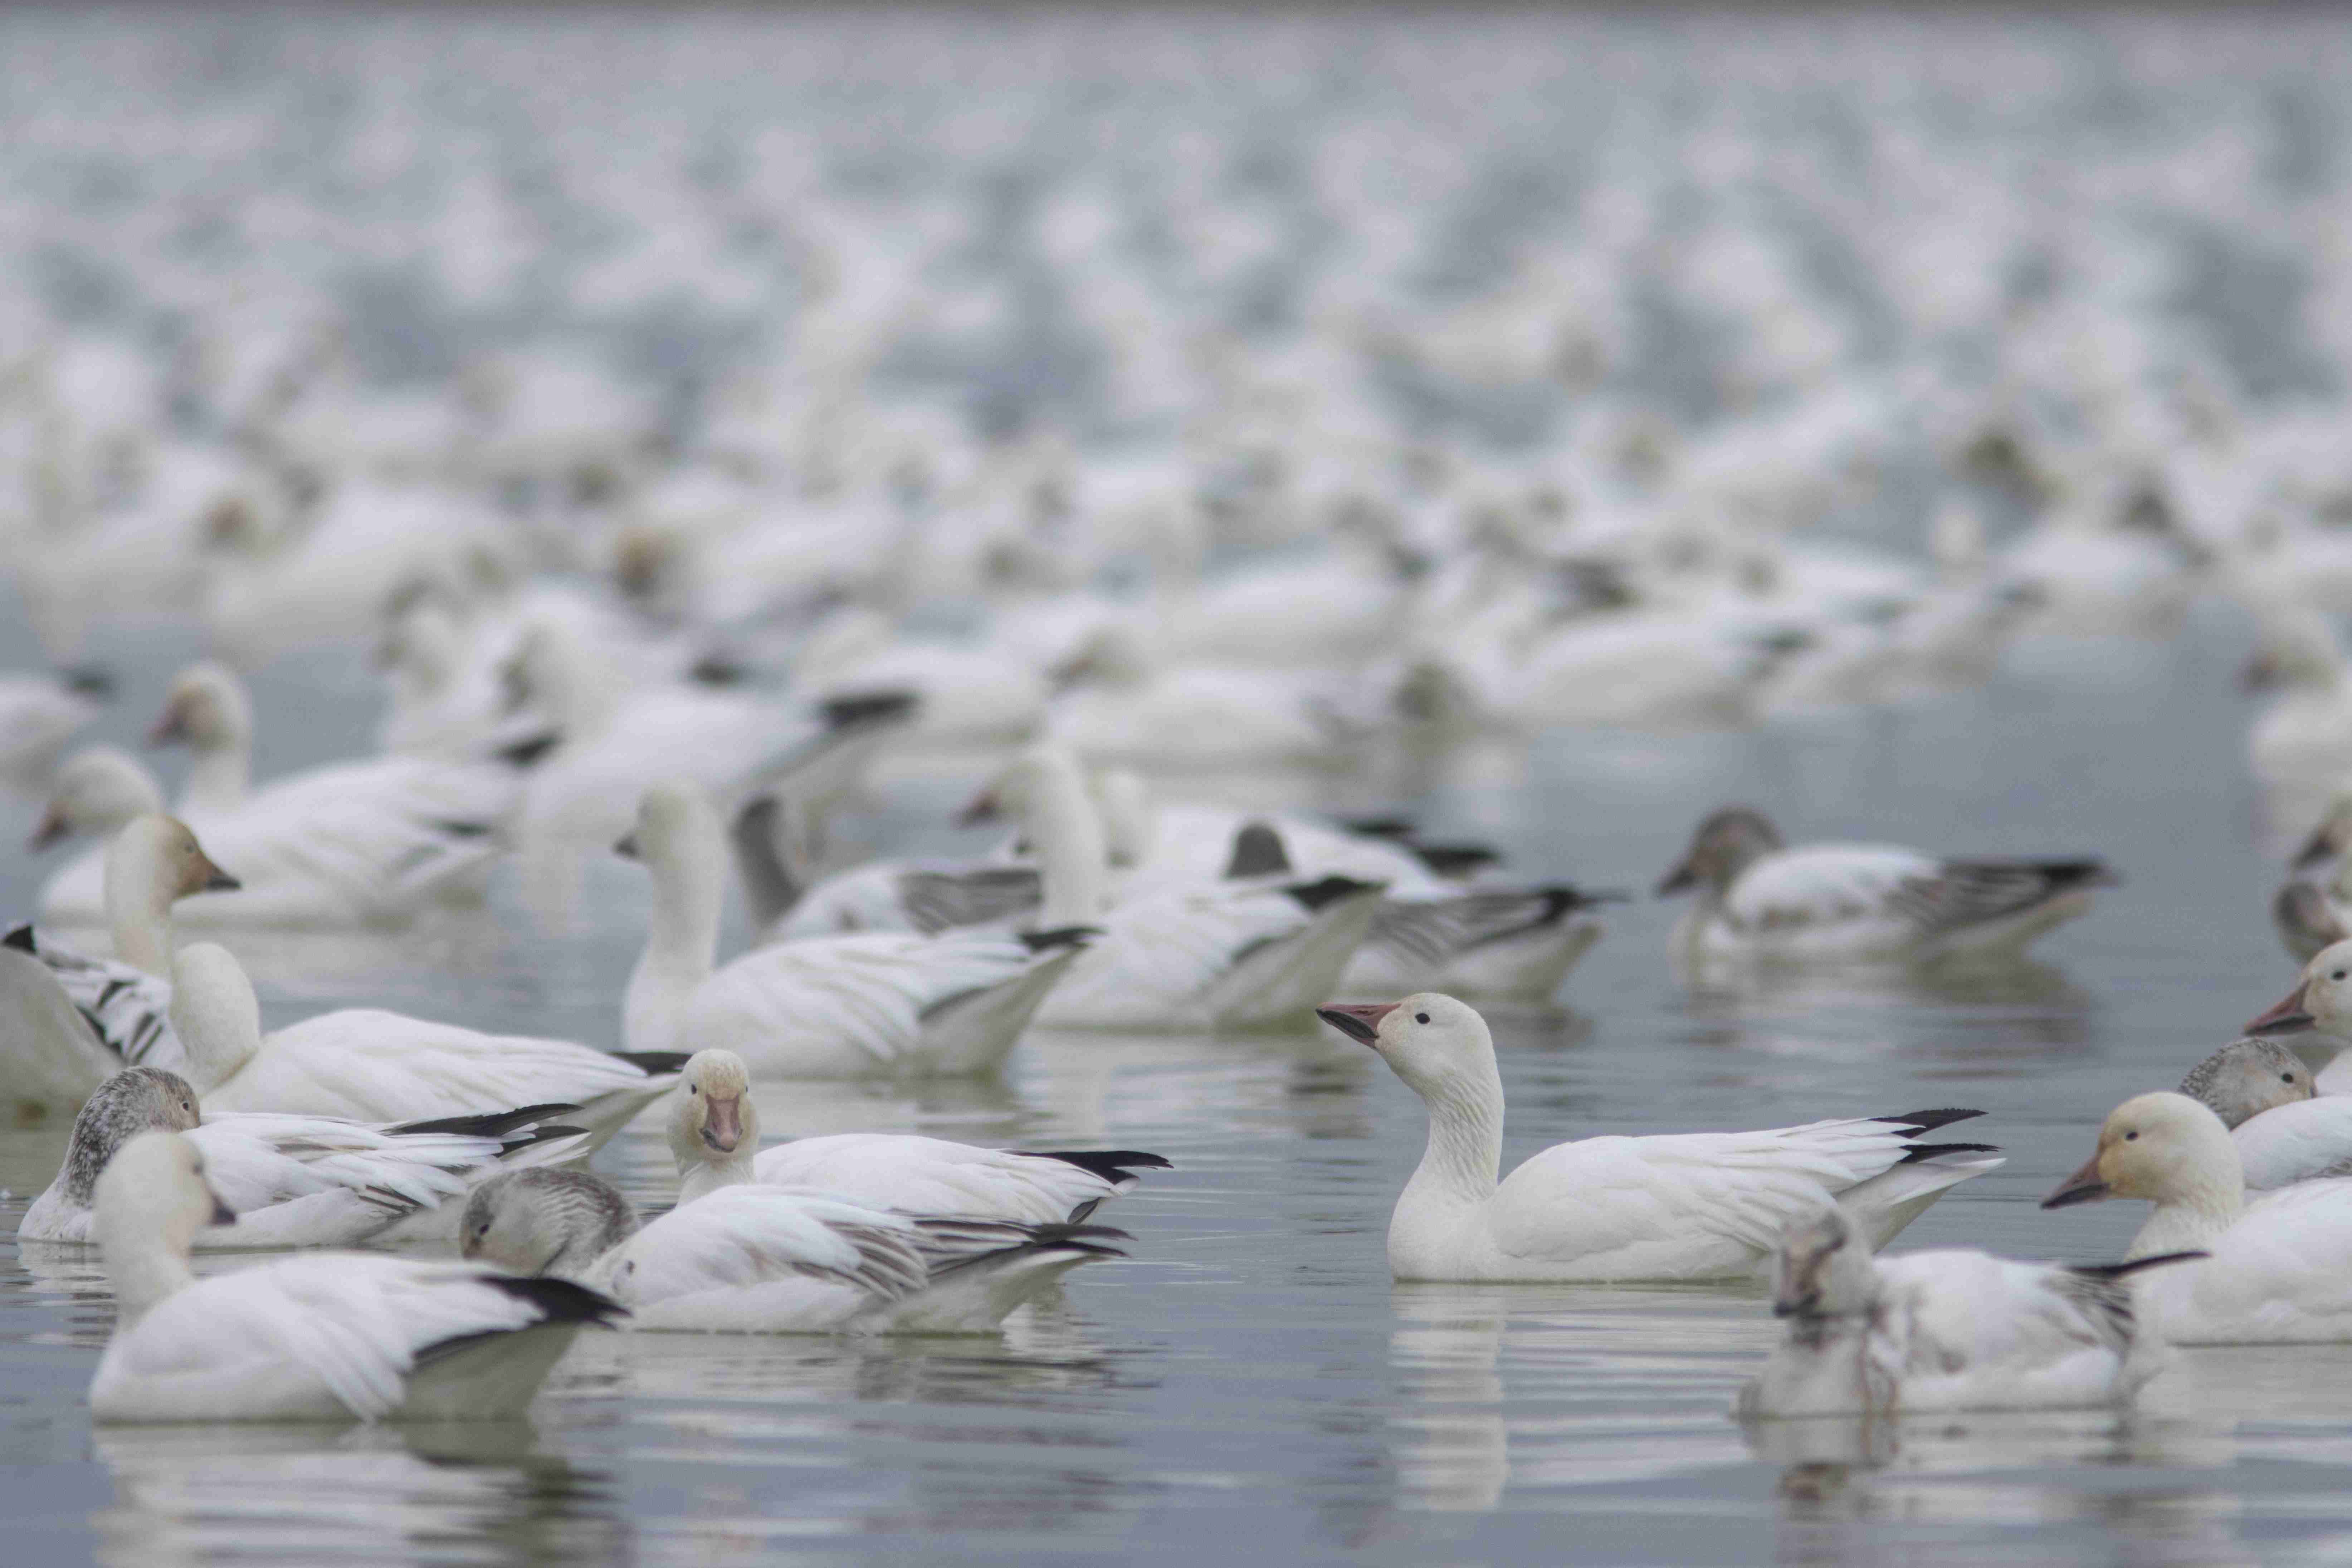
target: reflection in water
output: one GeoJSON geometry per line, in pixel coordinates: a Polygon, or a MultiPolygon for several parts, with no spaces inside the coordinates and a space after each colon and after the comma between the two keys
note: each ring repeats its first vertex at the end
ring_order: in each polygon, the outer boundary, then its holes
{"type": "Polygon", "coordinates": [[[92,1434],[97,1456],[113,1476],[115,1500],[94,1516],[99,1562],[125,1568],[157,1568],[253,1557],[343,1563],[473,1561],[598,1566],[633,1562],[635,1538],[612,1475],[538,1450],[534,1428],[519,1421],[341,1428],[256,1426],[100,1428],[92,1434]]]}

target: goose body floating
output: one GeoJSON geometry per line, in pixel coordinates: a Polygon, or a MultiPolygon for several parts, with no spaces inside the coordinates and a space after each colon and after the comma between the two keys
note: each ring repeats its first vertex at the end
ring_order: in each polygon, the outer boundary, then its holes
{"type": "Polygon", "coordinates": [[[2180,1345],[2352,1342],[2352,1180],[2305,1181],[2249,1202],[2242,1163],[2227,1129],[2210,1109],[2186,1095],[2166,1092],[2140,1096],[2118,1107],[2103,1123],[2094,1156],[2043,1200],[2045,1209],[2111,1198],[2146,1198],[2157,1205],[2126,1252],[2126,1261],[2191,1251],[2210,1255],[2201,1260],[2154,1273],[2133,1287],[2143,1331],[2180,1345]]]}
{"type": "Polygon", "coordinates": [[[96,1184],[116,1152],[132,1138],[150,1130],[184,1132],[204,1155],[209,1182],[240,1217],[236,1227],[206,1227],[193,1238],[197,1247],[254,1248],[355,1245],[383,1235],[411,1217],[463,1197],[472,1184],[501,1169],[559,1162],[580,1154],[586,1136],[560,1123],[568,1105],[530,1106],[501,1113],[399,1125],[373,1125],[336,1118],[247,1112],[203,1118],[194,1089],[176,1075],[153,1068],[130,1068],[108,1079],[78,1113],[65,1163],[51,1184],[28,1206],[16,1229],[20,1243],[94,1241],[96,1184]]]}
{"type": "Polygon", "coordinates": [[[2126,1400],[2161,1363],[2136,1354],[2138,1332],[2127,1279],[2142,1271],[2195,1259],[2197,1253],[2161,1256],[2110,1266],[2067,1266],[2019,1261],[1972,1250],[1940,1249],[1874,1258],[1843,1211],[1833,1206],[1790,1224],[1775,1258],[1773,1311],[1789,1324],[1788,1335],[1738,1394],[1736,1413],[1750,1418],[1852,1415],[1891,1415],[1945,1411],[2097,1406],[2126,1400]]]}
{"type": "Polygon", "coordinates": [[[499,1417],[520,1414],[582,1326],[614,1322],[622,1311],[613,1300],[562,1280],[515,1279],[478,1266],[419,1262],[365,1253],[314,1253],[198,1281],[189,1269],[189,1248],[200,1229],[236,1219],[207,1181],[205,1153],[185,1134],[150,1131],[123,1145],[95,1185],[96,1230],[117,1300],[117,1323],[89,1387],[89,1413],[96,1422],[256,1421],[325,1422],[499,1417]]]}
{"type": "Polygon", "coordinates": [[[1774,1253],[1787,1223],[1835,1202],[1872,1246],[1882,1247],[1947,1189],[2002,1163],[1988,1145],[1919,1142],[1928,1131],[1982,1113],[1960,1109],[1829,1121],[1759,1131],[1595,1138],[1556,1145],[1530,1157],[1498,1183],[1504,1100],[1488,1028],[1475,1010],[1452,997],[1427,993],[1384,1005],[1328,1005],[1319,1016],[1345,1036],[1372,1047],[1430,1107],[1427,1151],[1392,1212],[1387,1249],[1396,1279],[1496,1282],[1753,1279],[1774,1253]]]}
{"type": "Polygon", "coordinates": [[[1718,810],[1701,824],[1687,852],[1658,884],[1659,896],[1696,890],[1696,902],[1674,929],[1672,950],[1685,960],[1866,961],[1929,959],[2018,952],[2045,931],[2088,910],[2093,889],[2115,880],[2099,860],[1946,859],[1895,846],[1831,844],[1789,847],[1768,818],[1746,807],[1718,810]]]}

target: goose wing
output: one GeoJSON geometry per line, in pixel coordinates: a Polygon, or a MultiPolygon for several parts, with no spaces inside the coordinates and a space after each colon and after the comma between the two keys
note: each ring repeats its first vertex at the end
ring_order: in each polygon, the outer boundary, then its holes
{"type": "Polygon", "coordinates": [[[488,1035],[454,1026],[376,1010],[341,1010],[301,1021],[268,1036],[261,1051],[226,1084],[205,1097],[205,1110],[270,1110],[385,1121],[476,1114],[489,1107],[555,1102],[586,1105],[605,1095],[647,1089],[650,1075],[634,1062],[562,1039],[488,1035]]]}
{"type": "MultiPolygon", "coordinates": [[[[1055,1156],[1000,1151],[919,1136],[852,1133],[805,1139],[763,1150],[755,1161],[754,1171],[761,1183],[819,1191],[841,1199],[900,1214],[1035,1224],[1059,1223],[1133,1184],[1133,1176],[1108,1163],[1093,1166],[1055,1156]]],[[[1129,1163],[1164,1163],[1152,1156],[1136,1155],[1129,1163]]]]}
{"type": "Polygon", "coordinates": [[[921,1289],[929,1273],[915,1221],[824,1194],[761,1184],[726,1186],[648,1222],[614,1255],[609,1267],[614,1287],[633,1304],[802,1279],[851,1288],[878,1302],[898,1300],[921,1289]]]}
{"type": "Polygon", "coordinates": [[[1041,956],[1016,936],[982,932],[953,932],[934,936],[893,932],[876,932],[791,942],[753,951],[715,973],[696,993],[679,1037],[690,1039],[720,1021],[739,1027],[822,1034],[831,1047],[848,1046],[882,1066],[892,1063],[920,1036],[925,1017],[960,997],[992,987],[1026,972],[1041,956]]]}

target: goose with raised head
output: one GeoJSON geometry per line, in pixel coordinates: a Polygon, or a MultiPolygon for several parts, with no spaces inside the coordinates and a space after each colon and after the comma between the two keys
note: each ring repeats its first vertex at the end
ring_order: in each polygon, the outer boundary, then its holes
{"type": "Polygon", "coordinates": [[[968,1074],[994,1070],[1045,998],[1083,952],[1090,932],[1067,929],[1027,936],[980,931],[929,936],[887,932],[812,939],[760,948],[719,966],[716,957],[727,856],[716,814],[699,787],[682,780],[653,785],[642,796],[636,827],[615,848],[643,862],[653,878],[654,901],[646,944],[629,979],[624,1007],[624,1037],[633,1050],[670,1050],[679,1042],[735,1050],[765,1074],[815,1078],[968,1074]]]}
{"type": "Polygon", "coordinates": [[[2318,1063],[2314,1092],[2326,1098],[2352,1093],[2352,940],[2325,947],[2305,963],[2296,984],[2283,999],[2243,1026],[2247,1036],[2286,1041],[2298,1053],[2318,1063]]]}
{"type": "Polygon", "coordinates": [[[1139,1171],[1171,1168],[1159,1155],[1127,1150],[1034,1152],[1003,1151],[906,1134],[847,1133],[807,1138],[762,1149],[747,1064],[732,1051],[705,1048],[690,1058],[671,1103],[667,1139],[677,1166],[681,1202],[689,1202],[719,1187],[751,1182],[814,1192],[866,1206],[906,1214],[1038,1225],[1084,1222],[1102,1202],[1133,1189],[1139,1171]]]}
{"type": "Polygon", "coordinates": [[[2115,879],[2099,859],[1954,858],[1887,845],[1830,844],[1788,847],[1770,820],[1749,807],[1728,807],[1712,814],[1699,826],[1688,850],[1660,881],[1659,897],[1696,890],[1698,899],[1675,927],[1670,949],[1685,961],[1748,960],[1837,962],[1930,959],[2015,953],[2044,931],[2088,910],[2093,889],[2115,879]]]}
{"type": "Polygon", "coordinates": [[[2155,1358],[2134,1355],[2138,1335],[2127,1279],[2144,1270],[2195,1259],[2197,1253],[2147,1258],[2113,1266],[2070,1266],[2014,1260],[1974,1250],[1945,1249],[1874,1258],[1844,1213],[1833,1205],[1790,1223],[1775,1258],[1773,1312],[1789,1324],[1788,1335],[1738,1394],[1735,1413],[1751,1418],[2100,1406],[2124,1401],[2159,1367],[2155,1358]]]}
{"type": "Polygon", "coordinates": [[[492,1035],[381,1010],[348,1009],[313,1016],[263,1037],[254,989],[235,958],[217,944],[195,943],[182,951],[173,963],[171,1016],[186,1057],[179,1070],[197,1089],[205,1114],[247,1110],[339,1117],[365,1121],[405,1121],[473,1115],[516,1105],[562,1103],[578,1108],[565,1118],[587,1134],[583,1153],[601,1146],[676,1080],[682,1057],[608,1053],[561,1039],[492,1035]]]}
{"type": "MultiPolygon", "coordinates": [[[[250,700],[238,678],[221,665],[205,662],[180,672],[150,737],[151,742],[184,742],[194,754],[179,808],[240,870],[247,886],[237,898],[190,910],[211,921],[246,924],[366,923],[404,921],[441,902],[478,902],[524,798],[527,761],[539,753],[526,745],[509,758],[461,762],[403,756],[329,764],[249,785],[253,729],[250,700]]],[[[104,832],[109,811],[138,792],[115,762],[98,762],[89,772],[60,779],[52,811],[69,826],[104,832]]]]}
{"type": "Polygon", "coordinates": [[[475,1192],[461,1220],[463,1255],[524,1272],[576,1279],[610,1293],[630,1310],[635,1329],[716,1332],[777,1333],[985,1333],[1079,1264],[1121,1255],[1111,1244],[1124,1234],[1101,1227],[909,1216],[823,1194],[754,1183],[727,1185],[686,1202],[640,1226],[625,1196],[586,1172],[535,1170],[494,1178],[475,1192]]]}
{"type": "Polygon", "coordinates": [[[2302,1058],[2273,1040],[2249,1037],[2231,1043],[2199,1063],[2182,1081],[2179,1091],[2212,1110],[2231,1131],[2250,1191],[2269,1191],[2307,1180],[2352,1174],[2352,1095],[2315,1097],[2315,1074],[2302,1058]]]}
{"type": "Polygon", "coordinates": [[[1498,1183],[1505,1100],[1487,1026],[1476,1010],[1452,997],[1426,993],[1387,1005],[1326,1006],[1318,1016],[1346,1037],[1370,1047],[1429,1107],[1427,1150],[1391,1215],[1387,1255],[1398,1280],[1575,1281],[1753,1279],[1774,1252],[1788,1221],[1835,1202],[1874,1247],[1883,1246],[1948,1188],[2002,1163],[1990,1145],[1920,1142],[1934,1130],[1982,1113],[1969,1110],[1926,1110],[1886,1117],[1842,1119],[1755,1131],[1594,1138],[1556,1145],[1530,1157],[1498,1183]]]}
{"type": "Polygon", "coordinates": [[[382,1126],[327,1117],[234,1112],[205,1120],[194,1089],[177,1075],[153,1068],[130,1068],[110,1078],[81,1107],[58,1174],[22,1215],[16,1234],[20,1242],[87,1242],[94,1239],[96,1184],[118,1150],[149,1130],[184,1132],[204,1155],[213,1186],[240,1216],[236,1226],[201,1231],[194,1240],[198,1247],[252,1248],[356,1245],[382,1235],[414,1215],[462,1198],[473,1184],[499,1170],[563,1160],[578,1153],[584,1136],[559,1121],[567,1106],[543,1104],[484,1116],[382,1126]]]}
{"type": "Polygon", "coordinates": [[[1034,919],[1045,926],[1092,924],[1100,933],[1038,1013],[1038,1022],[1052,1027],[1226,1031],[1303,1026],[1315,1005],[1330,996],[1377,915],[1385,887],[1339,876],[1286,881],[1271,876],[1181,885],[1114,902],[1102,824],[1075,759],[1064,747],[1045,744],[1021,752],[962,816],[966,823],[1013,816],[1039,857],[1041,902],[1034,919]]]}
{"type": "Polygon", "coordinates": [[[118,1304],[116,1325],[89,1387],[90,1416],[99,1422],[357,1421],[510,1416],[522,1411],[582,1325],[610,1323],[624,1314],[614,1301],[567,1281],[516,1278],[477,1266],[417,1262],[366,1253],[320,1252],[197,1281],[188,1264],[194,1237],[207,1226],[234,1225],[236,1217],[209,1184],[204,1152],[184,1133],[149,1131],[122,1146],[95,1184],[95,1227],[118,1304]]]}
{"type": "Polygon", "coordinates": [[[2210,1254],[2204,1260],[2159,1271],[2134,1287],[2143,1331],[2180,1344],[2339,1342],[2352,1338],[2352,1180],[2304,1181],[2248,1203],[2242,1165],[2228,1131],[2211,1109],[2184,1095],[2161,1091],[2129,1100],[2106,1117],[2092,1157],[2042,1202],[2045,1209],[2113,1198],[2143,1198],[2157,1205],[2126,1252],[2126,1261],[2190,1251],[2210,1254]]]}

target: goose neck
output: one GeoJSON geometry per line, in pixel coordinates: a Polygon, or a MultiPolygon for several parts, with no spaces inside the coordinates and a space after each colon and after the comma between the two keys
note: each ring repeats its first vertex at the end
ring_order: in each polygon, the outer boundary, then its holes
{"type": "Polygon", "coordinates": [[[172,973],[169,931],[171,891],[163,887],[152,857],[142,853],[110,856],[105,863],[102,882],[103,900],[118,960],[152,975],[164,976],[172,973]]]}
{"type": "Polygon", "coordinates": [[[753,1150],[745,1143],[730,1155],[720,1159],[692,1157],[682,1160],[679,1179],[679,1204],[683,1205],[725,1187],[756,1183],[757,1179],[753,1167],[753,1150]]]}
{"type": "Polygon", "coordinates": [[[1490,1061],[1483,1070],[1454,1074],[1423,1092],[1429,1117],[1429,1136],[1423,1156],[1406,1190],[1407,1198],[1420,1204],[1434,1203],[1447,1207],[1485,1205],[1496,1191],[1501,1152],[1504,1101],[1498,1075],[1490,1061]]]}
{"type": "Polygon", "coordinates": [[[2124,1257],[2126,1261],[2179,1251],[2209,1249],[2239,1218],[2245,1204],[2242,1174],[2233,1173],[2200,1173],[2160,1203],[2145,1223],[2124,1257]]]}
{"type": "Polygon", "coordinates": [[[248,795],[250,775],[250,735],[233,731],[198,745],[182,790],[180,806],[184,814],[225,813],[243,805],[248,795]]]}
{"type": "Polygon", "coordinates": [[[155,1307],[194,1281],[185,1252],[175,1252],[160,1235],[127,1239],[110,1237],[103,1247],[105,1260],[117,1300],[117,1334],[131,1330],[155,1307]]]}
{"type": "Polygon", "coordinates": [[[1043,889],[1042,926],[1050,929],[1090,923],[1100,917],[1107,897],[1107,847],[1101,820],[1073,763],[1044,770],[1032,791],[1025,826],[1039,858],[1043,889]]]}

